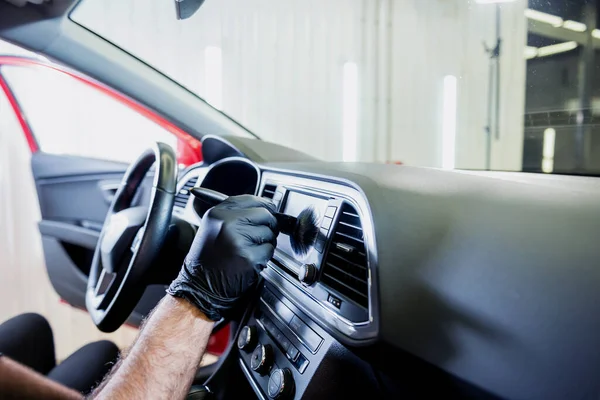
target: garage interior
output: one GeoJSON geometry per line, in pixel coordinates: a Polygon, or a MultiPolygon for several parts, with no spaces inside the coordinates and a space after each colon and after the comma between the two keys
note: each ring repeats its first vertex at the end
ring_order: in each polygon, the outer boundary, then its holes
{"type": "MultiPolygon", "coordinates": [[[[600,142],[596,118],[600,112],[600,77],[596,50],[600,45],[598,2],[585,0],[556,1],[424,0],[334,0],[324,1],[263,0],[251,3],[245,0],[207,0],[200,13],[188,21],[162,17],[174,11],[171,2],[88,0],[73,16],[109,39],[117,40],[143,60],[179,80],[214,107],[231,116],[265,140],[289,146],[323,160],[391,163],[447,169],[520,171],[595,175],[600,173],[600,142]]],[[[29,150],[6,98],[0,94],[0,227],[0,292],[13,300],[0,303],[0,322],[22,312],[38,312],[49,319],[54,329],[59,359],[83,344],[107,336],[123,347],[132,341],[137,331],[126,327],[108,336],[97,331],[87,314],[60,303],[47,278],[37,223],[40,213],[29,166],[29,150]]],[[[61,126],[60,140],[47,143],[57,151],[128,161],[152,140],[171,140],[133,115],[123,115],[117,123],[102,117],[115,107],[77,84],[37,70],[18,71],[4,66],[2,72],[15,88],[20,101],[32,109],[43,111],[39,120],[30,120],[36,134],[44,135],[44,126],[61,126]],[[78,140],[83,129],[98,141],[78,140]],[[135,136],[120,137],[124,131],[137,132],[135,136]]],[[[8,43],[0,43],[0,55],[29,53],[8,43]]]]}

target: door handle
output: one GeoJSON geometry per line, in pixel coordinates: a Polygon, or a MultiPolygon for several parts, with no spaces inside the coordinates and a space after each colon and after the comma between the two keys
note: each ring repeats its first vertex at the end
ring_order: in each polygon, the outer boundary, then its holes
{"type": "Polygon", "coordinates": [[[120,181],[118,182],[103,182],[99,183],[99,186],[103,197],[107,203],[111,204],[115,196],[117,191],[121,185],[120,181]]]}

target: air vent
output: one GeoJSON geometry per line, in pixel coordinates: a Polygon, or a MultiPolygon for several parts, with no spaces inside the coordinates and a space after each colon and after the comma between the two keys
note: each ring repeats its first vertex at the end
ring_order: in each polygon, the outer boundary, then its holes
{"type": "Polygon", "coordinates": [[[272,184],[265,184],[261,197],[271,199],[273,199],[277,186],[272,184]]]}
{"type": "Polygon", "coordinates": [[[189,199],[190,195],[190,191],[196,184],[198,180],[198,177],[192,177],[187,181],[176,196],[174,202],[174,207],[185,208],[189,199]]]}
{"type": "Polygon", "coordinates": [[[321,279],[321,283],[326,285],[365,308],[368,308],[368,272],[366,252],[361,221],[356,209],[348,203],[343,203],[340,216],[333,234],[329,251],[324,261],[321,279]]]}

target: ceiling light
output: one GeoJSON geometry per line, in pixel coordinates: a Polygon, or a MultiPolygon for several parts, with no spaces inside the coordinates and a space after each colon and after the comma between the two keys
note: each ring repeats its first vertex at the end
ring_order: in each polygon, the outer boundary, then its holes
{"type": "Polygon", "coordinates": [[[563,28],[578,32],[584,32],[587,30],[587,26],[583,23],[571,20],[567,20],[566,22],[565,20],[562,26],[563,28]]]}
{"type": "Polygon", "coordinates": [[[592,36],[597,39],[600,39],[600,30],[596,29],[595,28],[592,32],[592,36]]]}
{"type": "Polygon", "coordinates": [[[537,52],[537,57],[543,57],[561,53],[570,51],[576,49],[578,46],[577,42],[573,41],[569,41],[571,42],[566,42],[548,46],[540,47],[537,52]]]}
{"type": "Polygon", "coordinates": [[[543,157],[548,158],[553,158],[555,151],[555,139],[556,133],[555,129],[551,128],[547,128],[544,132],[543,149],[543,157]]]}
{"type": "Polygon", "coordinates": [[[530,46],[526,46],[524,52],[525,58],[528,60],[537,57],[538,53],[538,48],[536,47],[530,46]]]}
{"type": "Polygon", "coordinates": [[[552,173],[554,165],[555,145],[556,131],[552,128],[548,128],[544,130],[543,141],[543,148],[542,171],[545,173],[552,173]]]}
{"type": "Polygon", "coordinates": [[[560,27],[563,23],[563,19],[560,17],[542,12],[531,9],[526,9],[524,13],[527,18],[535,21],[547,23],[555,27],[560,27]]]}

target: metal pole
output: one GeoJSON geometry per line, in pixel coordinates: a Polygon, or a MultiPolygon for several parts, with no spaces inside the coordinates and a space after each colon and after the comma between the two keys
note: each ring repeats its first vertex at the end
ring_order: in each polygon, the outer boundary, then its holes
{"type": "Polygon", "coordinates": [[[501,49],[501,12],[500,5],[496,3],[496,47],[494,51],[495,62],[496,66],[496,78],[495,107],[495,137],[498,141],[500,137],[500,101],[501,87],[500,83],[501,73],[500,57],[501,49]]]}
{"type": "Polygon", "coordinates": [[[488,105],[487,126],[485,127],[486,139],[486,169],[491,170],[492,136],[499,141],[500,133],[500,62],[501,40],[501,26],[500,5],[496,3],[496,42],[493,48],[489,48],[484,44],[486,52],[490,55],[488,82],[488,105]]]}
{"type": "Polygon", "coordinates": [[[587,27],[586,34],[586,42],[581,50],[579,64],[579,79],[578,83],[579,109],[577,117],[577,124],[575,136],[575,167],[577,171],[581,171],[585,170],[586,164],[586,137],[588,134],[588,130],[586,126],[586,115],[591,114],[591,90],[593,85],[595,56],[594,41],[592,34],[597,25],[597,10],[595,1],[588,1],[584,6],[585,23],[587,27]]]}
{"type": "Polygon", "coordinates": [[[488,85],[488,106],[487,125],[485,129],[486,133],[486,170],[491,170],[491,156],[492,134],[491,128],[492,126],[493,102],[493,84],[494,72],[493,70],[494,66],[491,57],[489,62],[488,85]]]}

